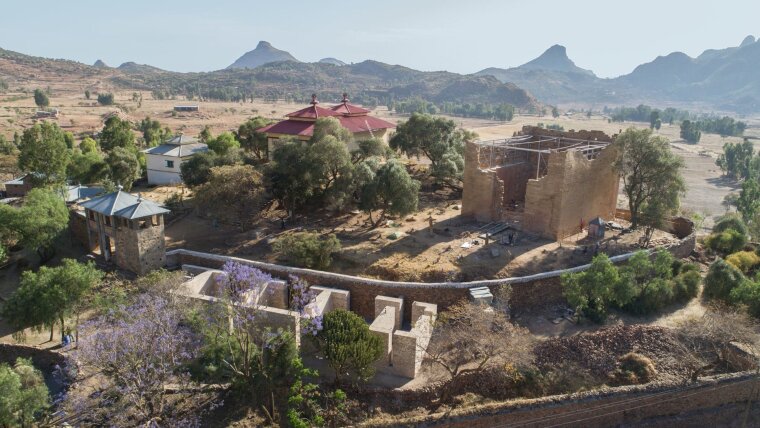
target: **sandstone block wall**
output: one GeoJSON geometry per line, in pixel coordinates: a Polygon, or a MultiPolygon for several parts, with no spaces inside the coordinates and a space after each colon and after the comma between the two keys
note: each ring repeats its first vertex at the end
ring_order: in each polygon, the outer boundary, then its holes
{"type": "Polygon", "coordinates": [[[480,160],[479,162],[480,148],[475,142],[467,142],[465,148],[465,167],[463,173],[463,181],[464,185],[462,197],[462,215],[475,218],[479,221],[488,221],[499,216],[503,204],[504,184],[492,170],[481,169],[480,160]]]}
{"type": "Polygon", "coordinates": [[[378,370],[383,371],[391,364],[391,355],[393,344],[393,333],[395,329],[396,309],[392,306],[385,306],[377,315],[369,327],[370,331],[380,339],[383,346],[383,355],[375,364],[378,370]]]}
{"type": "Polygon", "coordinates": [[[455,409],[450,412],[365,425],[371,427],[410,426],[421,427],[444,426],[454,428],[487,428],[499,426],[518,426],[535,427],[552,426],[575,427],[598,427],[631,426],[663,427],[681,426],[696,427],[741,426],[744,416],[748,416],[748,426],[756,426],[760,417],[760,410],[756,402],[757,373],[744,372],[703,379],[697,384],[652,384],[611,388],[603,390],[497,403],[476,407],[455,409]]]}
{"type": "Polygon", "coordinates": [[[527,231],[549,239],[559,239],[579,232],[581,220],[586,224],[597,215],[609,220],[615,217],[619,180],[618,174],[612,166],[618,154],[616,147],[609,146],[602,150],[596,159],[588,160],[584,154],[576,151],[556,152],[549,155],[548,172],[546,176],[528,182],[525,201],[524,226],[527,231]]]}

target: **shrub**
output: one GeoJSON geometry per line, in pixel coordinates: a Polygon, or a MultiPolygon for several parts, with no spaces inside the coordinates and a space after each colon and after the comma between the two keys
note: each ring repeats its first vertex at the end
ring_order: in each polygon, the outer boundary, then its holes
{"type": "Polygon", "coordinates": [[[317,335],[317,343],[320,351],[327,360],[330,367],[334,370],[336,383],[340,383],[342,376],[348,373],[361,380],[366,380],[372,377],[374,373],[374,363],[383,355],[383,347],[379,337],[370,332],[368,324],[359,315],[339,308],[324,315],[323,328],[317,335]]]}
{"type": "Polygon", "coordinates": [[[658,311],[669,304],[674,300],[674,288],[672,282],[662,278],[655,278],[645,284],[641,287],[641,293],[632,301],[623,308],[629,312],[640,315],[650,314],[658,311]]]}
{"type": "Polygon", "coordinates": [[[644,384],[650,382],[656,377],[657,373],[655,366],[651,359],[643,355],[631,352],[619,358],[617,362],[618,366],[614,371],[610,373],[610,380],[613,385],[627,385],[644,384]]]}
{"type": "MultiPolygon", "coordinates": [[[[697,270],[688,270],[675,278],[674,285],[674,297],[676,301],[685,302],[697,296],[699,290],[699,286],[702,280],[701,276],[697,270]]],[[[685,265],[689,267],[694,265],[685,265]]]]}
{"type": "Polygon", "coordinates": [[[726,262],[732,265],[746,274],[752,271],[756,267],[760,264],[760,257],[755,252],[751,251],[741,251],[730,255],[726,258],[726,262]]]}
{"type": "Polygon", "coordinates": [[[7,252],[5,247],[0,243],[0,266],[7,258],[7,252]]]}
{"type": "Polygon", "coordinates": [[[331,255],[341,249],[340,242],[334,234],[330,234],[324,239],[320,238],[319,233],[307,232],[298,232],[281,237],[275,242],[274,247],[275,251],[279,252],[296,265],[302,267],[318,269],[326,269],[331,263],[331,255]]]}
{"type": "Polygon", "coordinates": [[[743,249],[747,242],[747,238],[745,234],[733,229],[728,229],[721,232],[711,234],[706,238],[705,243],[707,247],[719,254],[725,256],[734,253],[743,249]]]}
{"type": "Polygon", "coordinates": [[[713,233],[718,233],[723,232],[727,230],[734,230],[744,235],[748,235],[748,229],[746,225],[740,216],[734,214],[730,214],[722,217],[717,221],[712,230],[713,233]]]}
{"type": "Polygon", "coordinates": [[[719,299],[728,301],[732,290],[748,280],[737,268],[723,260],[719,259],[711,265],[705,280],[704,295],[707,298],[719,299]]]}
{"type": "Polygon", "coordinates": [[[114,95],[111,93],[107,93],[105,94],[98,94],[97,99],[98,103],[104,106],[112,105],[114,102],[114,95]]]}
{"type": "Polygon", "coordinates": [[[741,282],[738,286],[731,290],[730,297],[732,302],[735,304],[746,306],[748,313],[755,317],[760,318],[760,283],[747,280],[741,282]]]}

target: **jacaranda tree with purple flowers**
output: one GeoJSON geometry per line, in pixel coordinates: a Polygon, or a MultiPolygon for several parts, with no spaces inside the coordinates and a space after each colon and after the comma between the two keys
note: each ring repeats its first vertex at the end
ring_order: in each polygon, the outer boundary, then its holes
{"type": "Polygon", "coordinates": [[[183,402],[181,394],[173,394],[169,400],[167,386],[172,385],[179,390],[185,390],[190,380],[186,367],[190,361],[196,357],[199,346],[199,340],[190,329],[184,325],[182,305],[167,295],[152,295],[144,294],[138,296],[133,304],[86,324],[81,330],[80,340],[74,356],[83,373],[102,373],[106,381],[100,393],[94,394],[95,402],[72,404],[76,411],[90,415],[96,425],[102,424],[110,426],[146,426],[155,427],[193,425],[197,422],[194,417],[180,408],[183,402]],[[98,410],[107,407],[107,411],[101,414],[98,410]]]}
{"type": "Polygon", "coordinates": [[[202,360],[205,366],[205,373],[218,381],[230,381],[237,392],[249,400],[263,412],[272,424],[278,423],[285,413],[290,386],[303,375],[304,371],[293,334],[286,331],[269,329],[261,315],[259,300],[268,282],[272,281],[272,277],[255,268],[240,263],[228,262],[223,267],[224,274],[218,278],[220,294],[218,303],[208,305],[206,313],[195,320],[194,325],[203,337],[202,360]]]}
{"type": "Polygon", "coordinates": [[[323,325],[323,314],[316,312],[316,308],[313,304],[317,295],[310,287],[309,283],[292,274],[289,278],[290,298],[290,309],[297,312],[301,315],[301,329],[304,334],[315,336],[322,330],[323,325]]]}

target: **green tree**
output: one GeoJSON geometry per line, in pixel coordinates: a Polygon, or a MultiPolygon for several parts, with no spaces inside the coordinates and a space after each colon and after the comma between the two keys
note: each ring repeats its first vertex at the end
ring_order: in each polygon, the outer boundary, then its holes
{"type": "Polygon", "coordinates": [[[91,96],[91,92],[89,90],[85,90],[84,94],[86,99],[89,100],[90,100],[91,96]]]}
{"type": "Polygon", "coordinates": [[[68,149],[70,150],[74,148],[75,138],[73,134],[73,133],[66,131],[68,132],[64,132],[63,137],[64,135],[64,141],[68,149]]]}
{"type": "Polygon", "coordinates": [[[296,266],[321,270],[327,269],[330,265],[332,261],[332,254],[340,251],[341,247],[340,242],[334,234],[330,234],[323,238],[317,233],[309,232],[298,232],[282,236],[274,243],[274,250],[281,254],[296,266]]]}
{"type": "Polygon", "coordinates": [[[760,211],[760,178],[754,178],[754,177],[744,181],[738,198],[736,202],[737,210],[746,222],[750,222],[760,211]]]}
{"type": "Polygon", "coordinates": [[[7,427],[28,427],[33,426],[34,422],[50,404],[48,388],[40,371],[34,367],[31,359],[17,358],[14,367],[4,363],[0,365],[0,426],[7,427]]]}
{"type": "Polygon", "coordinates": [[[357,141],[357,148],[351,152],[351,159],[352,163],[357,164],[373,157],[382,158],[388,158],[389,156],[388,146],[381,140],[376,138],[357,141]]]}
{"type": "Polygon", "coordinates": [[[723,147],[723,152],[716,161],[716,165],[720,167],[723,172],[728,176],[735,179],[744,179],[749,178],[752,174],[752,163],[754,156],[754,148],[752,142],[747,139],[742,143],[726,143],[723,147]]]}
{"type": "Polygon", "coordinates": [[[311,164],[313,177],[316,179],[315,185],[319,187],[323,195],[334,187],[340,178],[349,178],[353,168],[353,164],[345,143],[330,135],[328,135],[313,143],[309,148],[309,163],[311,164]]]}
{"type": "Polygon", "coordinates": [[[205,125],[199,135],[199,142],[204,143],[204,144],[209,142],[209,141],[213,139],[213,134],[212,136],[211,128],[209,125],[205,125]]]}
{"type": "Polygon", "coordinates": [[[403,153],[410,157],[424,155],[431,161],[430,173],[441,183],[456,189],[461,189],[460,185],[464,164],[464,142],[475,138],[476,134],[457,128],[455,123],[451,120],[439,117],[414,113],[407,122],[399,124],[390,141],[390,147],[403,153]]]}
{"type": "Polygon", "coordinates": [[[7,239],[11,237],[19,240],[22,245],[31,250],[36,250],[43,263],[53,255],[53,241],[68,227],[69,213],[64,201],[57,193],[51,190],[37,188],[31,190],[25,199],[23,207],[17,209],[0,203],[0,233],[7,239]]]}
{"type": "Polygon", "coordinates": [[[227,155],[231,153],[240,147],[240,144],[235,137],[231,132],[224,132],[218,136],[214,139],[207,142],[208,147],[217,154],[222,156],[227,155]]]}
{"type": "Polygon", "coordinates": [[[97,269],[93,263],[80,263],[72,259],[64,259],[61,266],[55,267],[42,266],[38,272],[26,271],[22,274],[20,286],[10,297],[2,308],[2,314],[15,328],[22,329],[30,326],[40,331],[43,326],[50,327],[50,340],[53,341],[54,327],[56,323],[60,323],[61,333],[65,332],[65,318],[78,313],[81,308],[84,299],[103,277],[103,273],[97,269]]]}
{"type": "Polygon", "coordinates": [[[258,160],[263,160],[268,159],[268,148],[267,137],[265,133],[258,132],[257,130],[272,123],[272,120],[258,116],[248,120],[238,127],[237,138],[240,142],[242,148],[247,151],[253,153],[258,160]]]}
{"type": "Polygon", "coordinates": [[[368,214],[373,227],[377,227],[384,219],[386,214],[404,216],[417,211],[420,183],[416,180],[412,179],[401,162],[391,159],[374,172],[365,166],[365,174],[369,176],[363,180],[367,182],[360,189],[360,200],[359,207],[368,214]],[[377,221],[372,220],[372,214],[373,210],[381,210],[377,221]]]}
{"type": "Polygon", "coordinates": [[[650,115],[649,121],[650,123],[650,129],[659,129],[658,122],[661,126],[660,110],[653,110],[650,115]]]}
{"type": "Polygon", "coordinates": [[[713,233],[704,240],[707,247],[724,257],[740,250],[747,244],[747,236],[737,231],[732,229],[728,229],[721,232],[713,233]]]}
{"type": "Polygon", "coordinates": [[[317,181],[312,172],[311,158],[309,147],[300,141],[286,141],[283,145],[279,146],[272,155],[272,164],[269,170],[268,179],[271,184],[273,196],[280,202],[291,215],[311,198],[314,193],[317,181]]]}
{"type": "Polygon", "coordinates": [[[594,257],[591,265],[587,270],[577,273],[567,273],[562,275],[561,281],[564,295],[571,307],[591,320],[598,323],[603,323],[607,317],[609,307],[613,305],[622,306],[630,302],[635,296],[628,287],[621,286],[621,282],[619,272],[609,259],[606,254],[601,254],[594,257]]]}
{"type": "Polygon", "coordinates": [[[172,137],[172,133],[170,129],[161,127],[161,123],[157,120],[153,120],[147,116],[139,124],[138,128],[143,134],[143,140],[147,146],[152,147],[159,145],[168,140],[172,137]]]}
{"type": "Polygon", "coordinates": [[[208,182],[196,187],[194,191],[197,206],[201,209],[206,210],[217,218],[228,221],[239,221],[245,226],[250,225],[257,217],[264,203],[266,191],[263,182],[263,176],[250,165],[236,165],[232,166],[220,166],[211,168],[208,182]]]}
{"type": "Polygon", "coordinates": [[[81,184],[85,184],[98,183],[107,177],[109,173],[109,167],[104,160],[101,154],[96,151],[83,152],[76,149],[73,153],[71,160],[67,168],[67,176],[71,179],[81,184]]]}
{"type": "Polygon", "coordinates": [[[558,108],[555,106],[553,106],[552,109],[552,117],[556,119],[557,118],[561,115],[560,114],[558,108]]]}
{"type": "Polygon", "coordinates": [[[35,103],[39,108],[45,108],[49,106],[50,102],[47,94],[43,91],[39,89],[35,89],[34,93],[34,97],[35,103]]]}
{"type": "Polygon", "coordinates": [[[13,141],[8,141],[4,135],[0,134],[0,155],[10,155],[15,153],[18,149],[13,141]]]}
{"type": "Polygon", "coordinates": [[[348,129],[344,128],[336,118],[331,117],[317,119],[314,125],[313,132],[310,142],[313,143],[323,140],[326,136],[331,136],[340,141],[346,143],[353,140],[353,134],[348,129]]]}
{"type": "Polygon", "coordinates": [[[104,106],[114,105],[114,95],[111,93],[105,93],[103,94],[98,94],[97,99],[98,103],[104,106]]]}
{"type": "Polygon", "coordinates": [[[359,316],[349,311],[338,309],[325,314],[323,320],[323,328],[316,336],[319,349],[327,360],[328,364],[334,371],[336,385],[341,382],[346,374],[350,374],[361,380],[368,380],[374,373],[374,363],[382,356],[383,348],[379,337],[371,333],[367,323],[359,316]]]}
{"type": "Polygon", "coordinates": [[[623,179],[624,192],[628,198],[632,227],[637,228],[641,222],[650,227],[656,227],[665,215],[673,212],[679,207],[679,198],[686,188],[681,173],[684,166],[683,160],[671,152],[667,139],[652,135],[652,130],[629,128],[617,137],[615,142],[621,154],[615,164],[623,179]]]}
{"type": "Polygon", "coordinates": [[[134,181],[140,177],[141,173],[141,167],[137,155],[130,149],[116,146],[106,157],[106,162],[109,168],[109,174],[112,181],[121,185],[127,191],[131,190],[134,181]]]}
{"type": "Polygon", "coordinates": [[[64,135],[57,124],[44,121],[24,130],[19,147],[18,165],[21,170],[34,173],[29,177],[33,184],[45,186],[64,183],[66,167],[69,161],[70,153],[66,146],[64,135]]]}
{"type": "Polygon", "coordinates": [[[80,149],[82,153],[86,154],[88,153],[97,152],[98,150],[98,143],[93,139],[89,137],[86,137],[79,145],[79,149],[80,149]]]}
{"type": "Polygon", "coordinates": [[[131,123],[129,121],[120,119],[118,116],[112,116],[106,120],[104,127],[100,135],[100,146],[102,150],[109,152],[117,147],[128,148],[135,148],[135,137],[133,132],[131,123]]]}
{"type": "Polygon", "coordinates": [[[695,144],[699,142],[701,138],[701,131],[698,122],[693,122],[688,120],[684,120],[680,126],[680,137],[690,143],[695,144]]]}
{"type": "Polygon", "coordinates": [[[1,266],[5,262],[8,257],[7,251],[6,249],[0,241],[0,264],[1,266]]]}

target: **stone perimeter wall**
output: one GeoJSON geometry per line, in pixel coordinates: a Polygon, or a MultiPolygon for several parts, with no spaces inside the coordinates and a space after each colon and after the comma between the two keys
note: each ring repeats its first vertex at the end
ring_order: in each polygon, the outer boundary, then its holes
{"type": "MultiPolygon", "coordinates": [[[[178,267],[186,264],[219,269],[228,261],[234,261],[255,267],[277,278],[286,278],[290,275],[296,275],[313,285],[348,290],[351,295],[350,309],[369,320],[375,318],[375,297],[380,296],[403,298],[407,303],[403,309],[403,320],[411,320],[411,302],[424,302],[438,305],[439,312],[467,297],[471,287],[488,287],[493,291],[504,285],[512,285],[511,306],[518,308],[528,308],[541,305],[565,303],[560,284],[560,278],[563,273],[584,271],[590,265],[585,265],[563,270],[542,273],[530,276],[468,282],[432,283],[398,282],[373,279],[285,266],[181,249],[166,252],[166,262],[168,267],[178,267]]],[[[686,258],[693,250],[696,243],[696,236],[693,232],[668,249],[678,258],[686,258]]],[[[633,253],[611,257],[612,262],[622,262],[631,257],[633,253]]]]}
{"type": "MultiPolygon", "coordinates": [[[[369,423],[361,426],[369,427],[410,426],[421,427],[443,426],[457,428],[482,428],[500,426],[540,427],[547,426],[578,427],[607,426],[636,426],[659,427],[684,426],[738,426],[744,417],[749,400],[756,400],[758,375],[753,371],[706,378],[695,384],[672,384],[660,383],[612,388],[604,390],[507,402],[466,409],[456,409],[444,415],[437,414],[383,423],[369,423]]],[[[748,418],[749,426],[758,426],[758,410],[756,401],[748,418]]]]}

